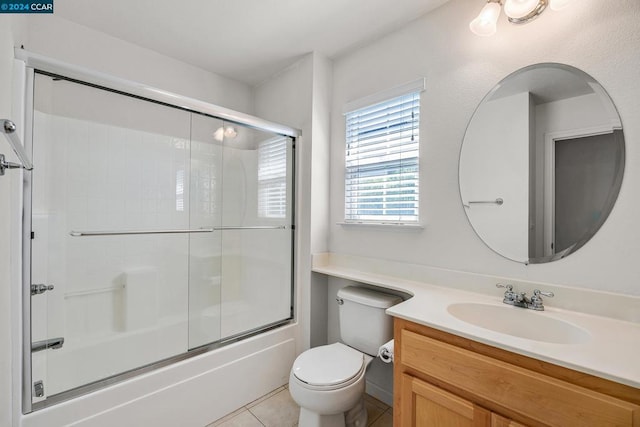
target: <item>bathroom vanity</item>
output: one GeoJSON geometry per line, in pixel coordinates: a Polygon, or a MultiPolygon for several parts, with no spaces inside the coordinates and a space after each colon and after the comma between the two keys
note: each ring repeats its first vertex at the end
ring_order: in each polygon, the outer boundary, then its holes
{"type": "MultiPolygon", "coordinates": [[[[640,426],[640,323],[640,302],[639,298],[592,293],[546,284],[520,283],[514,287],[511,280],[482,284],[481,276],[476,283],[467,283],[466,288],[483,294],[496,285],[507,290],[501,298],[487,298],[482,295],[464,294],[453,289],[423,289],[410,283],[415,297],[386,311],[395,317],[394,426],[640,426]],[[547,312],[543,302],[556,294],[547,312]]],[[[563,259],[581,248],[596,234],[612,210],[620,190],[625,164],[625,145],[622,121],[611,98],[595,79],[583,71],[566,64],[548,63],[527,66],[502,79],[484,98],[469,121],[460,154],[459,179],[462,207],[478,237],[490,248],[507,259],[525,264],[544,264],[563,259]],[[591,180],[601,186],[602,192],[586,181],[591,180]]],[[[437,278],[433,283],[451,279],[451,274],[426,272],[437,278]]],[[[459,284],[452,280],[450,286],[455,289],[459,284]]]]}
{"type": "Polygon", "coordinates": [[[640,426],[640,323],[638,318],[640,298],[545,284],[523,283],[515,287],[531,294],[533,287],[555,293],[554,299],[545,299],[545,311],[537,311],[503,304],[503,290],[495,288],[504,278],[476,275],[407,264],[335,254],[321,254],[314,257],[314,272],[363,284],[404,292],[412,297],[386,310],[387,314],[394,316],[394,426],[512,426],[640,426]],[[446,286],[431,285],[437,281],[446,286]]]}
{"type": "Polygon", "coordinates": [[[420,426],[424,425],[513,427],[522,426],[640,426],[640,390],[621,384],[493,347],[402,319],[395,318],[394,426],[420,426]]]}

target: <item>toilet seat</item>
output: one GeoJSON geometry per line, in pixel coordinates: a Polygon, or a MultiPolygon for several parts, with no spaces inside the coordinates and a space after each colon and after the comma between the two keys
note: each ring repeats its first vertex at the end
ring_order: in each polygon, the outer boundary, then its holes
{"type": "Polygon", "coordinates": [[[341,343],[336,343],[313,348],[304,352],[295,360],[292,371],[294,376],[304,387],[316,390],[334,390],[348,386],[358,380],[366,367],[364,354],[341,343]]]}

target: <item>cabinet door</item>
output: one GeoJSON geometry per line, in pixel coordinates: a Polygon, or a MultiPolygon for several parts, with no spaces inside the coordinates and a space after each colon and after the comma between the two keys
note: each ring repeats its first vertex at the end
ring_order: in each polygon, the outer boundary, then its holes
{"type": "Polygon", "coordinates": [[[491,415],[489,411],[457,396],[409,375],[403,374],[401,389],[402,397],[400,415],[400,427],[490,427],[491,415]]]}
{"type": "Polygon", "coordinates": [[[495,413],[491,413],[491,427],[525,427],[524,425],[511,420],[495,413]]]}
{"type": "Polygon", "coordinates": [[[439,382],[463,391],[475,400],[509,409],[510,413],[519,414],[538,424],[564,427],[576,425],[593,426],[633,426],[640,427],[640,405],[601,393],[596,390],[574,384],[498,359],[407,330],[403,328],[399,333],[399,350],[402,368],[408,368],[419,371],[439,382]]]}

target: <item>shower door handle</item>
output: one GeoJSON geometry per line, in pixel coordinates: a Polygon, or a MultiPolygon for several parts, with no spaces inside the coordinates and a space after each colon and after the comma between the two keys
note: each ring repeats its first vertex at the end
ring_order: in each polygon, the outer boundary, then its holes
{"type": "Polygon", "coordinates": [[[57,338],[48,339],[40,341],[33,342],[31,346],[31,353],[37,352],[48,349],[58,349],[62,348],[64,341],[64,337],[59,337],[57,338]]]}

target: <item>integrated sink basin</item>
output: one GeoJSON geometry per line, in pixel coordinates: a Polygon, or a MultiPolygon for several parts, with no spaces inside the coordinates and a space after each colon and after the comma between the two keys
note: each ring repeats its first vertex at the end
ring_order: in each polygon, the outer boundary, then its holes
{"type": "Polygon", "coordinates": [[[550,317],[541,312],[506,305],[501,306],[477,303],[455,303],[448,306],[447,310],[451,315],[464,322],[500,333],[531,340],[559,344],[576,344],[583,343],[589,340],[591,336],[589,332],[577,326],[565,321],[550,317]]]}

